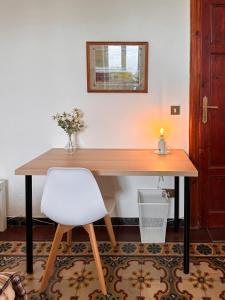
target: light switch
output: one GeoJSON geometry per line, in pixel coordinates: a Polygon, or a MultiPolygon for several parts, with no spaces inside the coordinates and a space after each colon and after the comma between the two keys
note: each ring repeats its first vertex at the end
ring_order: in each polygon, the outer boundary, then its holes
{"type": "Polygon", "coordinates": [[[180,115],[180,106],[171,106],[171,115],[180,115]]]}

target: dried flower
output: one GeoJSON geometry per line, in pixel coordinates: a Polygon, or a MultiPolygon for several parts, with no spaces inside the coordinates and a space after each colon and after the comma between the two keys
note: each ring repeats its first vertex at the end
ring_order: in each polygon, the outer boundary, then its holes
{"type": "Polygon", "coordinates": [[[61,127],[68,135],[72,135],[73,133],[81,131],[82,128],[84,128],[84,121],[82,120],[83,114],[81,110],[76,108],[75,108],[69,113],[64,112],[61,114],[57,113],[54,115],[53,116],[53,120],[56,120],[59,127],[61,127]]]}

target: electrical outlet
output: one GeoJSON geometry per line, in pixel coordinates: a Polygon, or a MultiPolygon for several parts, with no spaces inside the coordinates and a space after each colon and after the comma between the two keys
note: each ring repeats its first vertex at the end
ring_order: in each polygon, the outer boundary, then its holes
{"type": "Polygon", "coordinates": [[[171,106],[171,115],[180,115],[180,106],[171,106]]]}

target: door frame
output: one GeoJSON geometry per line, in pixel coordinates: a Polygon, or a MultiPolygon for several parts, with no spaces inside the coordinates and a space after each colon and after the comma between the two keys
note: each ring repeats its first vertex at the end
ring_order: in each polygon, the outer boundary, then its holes
{"type": "MultiPolygon", "coordinates": [[[[201,10],[202,0],[190,0],[190,68],[190,75],[189,98],[189,154],[192,161],[199,171],[199,156],[200,154],[199,149],[200,135],[199,116],[201,115],[200,110],[200,97],[201,75],[201,37],[201,10]]],[[[191,223],[192,227],[198,228],[203,226],[204,222],[203,217],[203,204],[201,200],[201,192],[202,188],[201,183],[201,172],[200,174],[200,178],[192,179],[190,183],[191,203],[191,223]]]]}

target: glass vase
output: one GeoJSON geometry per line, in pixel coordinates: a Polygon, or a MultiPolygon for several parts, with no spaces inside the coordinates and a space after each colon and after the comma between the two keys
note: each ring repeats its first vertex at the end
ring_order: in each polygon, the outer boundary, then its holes
{"type": "Polygon", "coordinates": [[[67,153],[72,153],[74,152],[76,148],[72,137],[72,134],[68,134],[68,140],[66,145],[64,149],[65,149],[67,153]]]}

